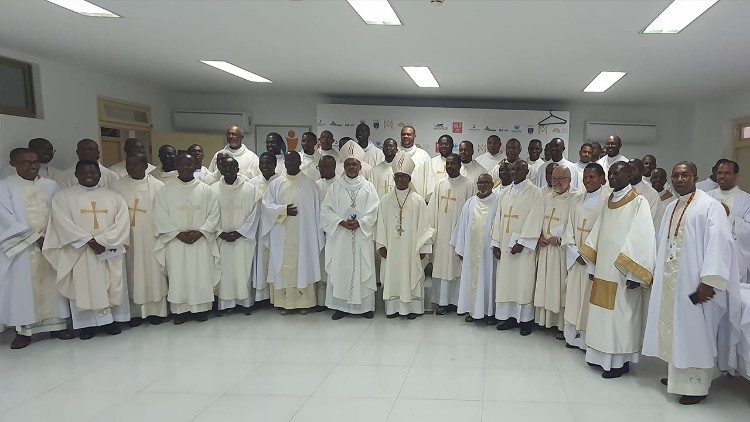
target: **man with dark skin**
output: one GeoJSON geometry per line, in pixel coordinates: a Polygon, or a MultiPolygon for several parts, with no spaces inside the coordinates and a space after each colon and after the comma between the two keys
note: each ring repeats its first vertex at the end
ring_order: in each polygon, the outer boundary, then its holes
{"type": "Polygon", "coordinates": [[[431,159],[432,168],[435,175],[435,179],[437,180],[445,176],[445,162],[447,156],[453,153],[454,142],[452,136],[445,134],[438,138],[436,145],[439,154],[431,159]]]}
{"type": "MultiPolygon", "coordinates": [[[[227,157],[224,165],[221,169],[221,173],[224,178],[224,182],[229,185],[233,185],[237,180],[237,176],[239,172],[239,166],[236,160],[231,157],[227,157]]],[[[221,232],[218,237],[221,239],[231,243],[242,237],[240,233],[236,231],[225,232],[221,232]]]]}
{"type": "Polygon", "coordinates": [[[654,155],[649,154],[644,156],[642,160],[644,167],[644,177],[648,178],[652,175],[653,170],[657,168],[657,161],[654,155]]]}
{"type": "Polygon", "coordinates": [[[320,148],[321,151],[329,151],[336,152],[333,149],[333,144],[334,138],[332,132],[326,130],[321,133],[319,138],[320,148]]]}
{"type": "Polygon", "coordinates": [[[173,146],[166,144],[160,147],[158,151],[158,157],[161,164],[161,167],[152,172],[153,176],[164,183],[172,179],[177,177],[176,164],[177,151],[173,146]]]}
{"type": "MultiPolygon", "coordinates": [[[[556,163],[569,169],[571,174],[571,180],[570,187],[571,191],[577,191],[581,185],[580,179],[581,175],[576,165],[570,161],[564,158],[563,154],[565,150],[565,143],[563,139],[559,138],[554,138],[550,141],[548,150],[550,154],[551,161],[543,165],[540,169],[540,173],[543,168],[551,163],[556,163]]],[[[546,173],[543,175],[539,174],[535,182],[539,187],[543,187],[546,181],[545,179],[546,173]]]]}
{"type": "Polygon", "coordinates": [[[401,147],[401,151],[410,157],[415,166],[414,170],[411,175],[412,181],[412,185],[418,194],[427,202],[429,202],[437,178],[432,166],[430,155],[423,149],[415,145],[416,134],[415,127],[406,125],[400,130],[401,147]]]}
{"type": "MultiPolygon", "coordinates": [[[[99,145],[94,141],[90,139],[82,139],[77,144],[76,154],[80,160],[85,160],[98,162],[100,155],[99,145]]],[[[99,185],[103,187],[108,187],[119,177],[117,173],[105,167],[100,164],[100,178],[99,185]]],[[[78,185],[75,175],[75,166],[65,171],[58,181],[61,189],[78,185]]]]}
{"type": "Polygon", "coordinates": [[[606,156],[604,156],[598,160],[598,163],[603,166],[604,170],[608,171],[609,167],[613,165],[614,163],[620,161],[627,162],[630,160],[620,153],[621,148],[622,144],[621,138],[617,135],[610,135],[607,139],[604,148],[606,152],[606,156]]]}
{"type": "Polygon", "coordinates": [[[582,174],[586,166],[592,159],[593,151],[593,147],[588,143],[584,143],[581,147],[579,151],[579,161],[576,165],[580,174],[582,174]]]}
{"type": "Polygon", "coordinates": [[[637,192],[645,197],[648,201],[652,217],[655,226],[661,223],[655,221],[658,211],[660,199],[657,191],[649,185],[645,183],[643,175],[644,167],[642,160],[636,158],[629,161],[631,171],[630,178],[630,184],[637,192]]]}
{"type": "Polygon", "coordinates": [[[535,181],[539,170],[545,161],[545,160],[539,156],[542,154],[543,150],[542,142],[538,139],[532,139],[528,145],[527,150],[529,157],[528,163],[529,167],[529,172],[528,179],[534,181],[535,181]]]}
{"type": "Polygon", "coordinates": [[[724,163],[730,161],[725,158],[720,158],[715,164],[712,168],[711,174],[708,178],[703,180],[696,183],[696,189],[699,189],[705,192],[709,192],[720,187],[717,181],[717,171],[720,165],[724,163]]]}
{"type": "Polygon", "coordinates": [[[398,144],[394,139],[389,138],[384,141],[383,145],[384,161],[373,167],[371,181],[375,187],[380,199],[387,193],[393,190],[394,186],[393,176],[393,172],[391,164],[398,151],[398,144]]]}
{"type": "MultiPolygon", "coordinates": [[[[506,144],[506,153],[507,158],[503,161],[508,163],[512,168],[517,161],[518,161],[521,150],[521,146],[520,141],[514,138],[510,138],[506,144]]],[[[499,165],[493,168],[492,175],[499,174],[499,165]]]]}
{"type": "Polygon", "coordinates": [[[513,165],[507,161],[501,161],[497,167],[498,175],[498,179],[495,185],[495,188],[501,189],[510,185],[513,181],[513,165]]]}
{"type": "Polygon", "coordinates": [[[555,168],[559,167],[559,164],[553,162],[548,164],[545,168],[545,186],[541,187],[543,188],[543,192],[547,192],[547,193],[551,192],[552,184],[552,172],[553,172],[555,168]],[[544,188],[548,188],[548,190],[544,190],[544,188]]]}
{"type": "MultiPolygon", "coordinates": [[[[127,172],[125,168],[127,157],[142,155],[146,155],[146,150],[144,145],[138,138],[127,138],[123,144],[123,150],[125,154],[125,159],[111,166],[110,169],[115,172],[121,177],[125,176],[127,172]]],[[[155,169],[155,167],[151,165],[147,165],[147,173],[149,173],[155,169]]]]}
{"type": "MultiPolygon", "coordinates": [[[[252,310],[260,309],[270,305],[270,296],[269,287],[267,283],[268,249],[258,240],[253,263],[253,272],[254,274],[252,286],[255,302],[252,310]]],[[[260,174],[250,180],[250,184],[255,186],[260,198],[264,197],[269,183],[277,177],[275,171],[277,164],[275,155],[268,152],[262,152],[259,158],[259,170],[260,174]]],[[[259,224],[257,239],[261,238],[259,224]]]]}
{"type": "Polygon", "coordinates": [[[480,175],[486,173],[484,167],[473,159],[474,151],[474,145],[469,141],[462,141],[459,145],[459,155],[462,164],[461,173],[463,176],[467,176],[473,186],[480,175]]]}
{"type": "Polygon", "coordinates": [[[191,155],[195,158],[196,162],[196,167],[195,178],[202,180],[209,172],[207,168],[203,166],[204,152],[202,146],[198,144],[192,144],[187,148],[187,153],[191,155]]]}
{"type": "Polygon", "coordinates": [[[728,161],[719,165],[717,169],[717,181],[720,188],[707,193],[721,203],[729,219],[731,226],[737,252],[741,283],[746,283],[750,272],[750,195],[736,185],[740,169],[739,164],[733,161],[728,161]]]}
{"type": "Polygon", "coordinates": [[[284,170],[284,154],[283,145],[284,141],[280,134],[275,132],[272,132],[267,135],[265,142],[266,150],[271,153],[275,155],[277,159],[276,173],[282,173],[284,170]]]}
{"type": "Polygon", "coordinates": [[[591,141],[591,145],[593,150],[591,160],[593,162],[595,162],[602,158],[602,147],[600,143],[596,141],[592,142],[591,141]]]}
{"type": "Polygon", "coordinates": [[[666,170],[660,167],[656,167],[652,172],[650,178],[651,183],[653,188],[659,193],[663,200],[664,200],[673,196],[668,190],[665,190],[667,179],[667,175],[666,170]],[[665,199],[664,195],[669,194],[665,199]]]}
{"type": "Polygon", "coordinates": [[[545,144],[543,154],[544,161],[546,162],[550,161],[551,157],[550,147],[550,143],[546,143],[548,144],[545,144]]]}
{"type": "Polygon", "coordinates": [[[505,158],[505,154],[501,153],[502,141],[497,135],[490,135],[487,139],[486,144],[487,148],[487,152],[476,157],[476,161],[484,167],[487,173],[491,173],[492,169],[497,165],[505,158]]]}
{"type": "Polygon", "coordinates": [[[331,156],[323,156],[320,160],[318,165],[318,169],[320,174],[320,178],[331,181],[336,177],[336,172],[335,174],[337,164],[335,158],[331,156]]]}
{"type": "MultiPolygon", "coordinates": [[[[225,133],[226,144],[222,149],[229,152],[232,157],[238,162],[240,169],[240,173],[252,178],[259,174],[258,165],[258,156],[243,144],[244,137],[244,133],[243,129],[235,125],[228,127],[225,133]]],[[[208,172],[215,172],[218,170],[216,166],[217,155],[215,154],[211,159],[208,168],[208,172]]]]}
{"type": "Polygon", "coordinates": [[[28,148],[35,152],[37,154],[40,165],[39,176],[55,180],[62,171],[49,165],[54,157],[55,150],[50,141],[44,138],[33,138],[28,143],[28,148]]]}
{"type": "Polygon", "coordinates": [[[317,136],[312,132],[306,132],[302,135],[300,144],[302,149],[301,158],[302,163],[301,166],[301,171],[308,177],[314,180],[317,179],[317,173],[316,169],[318,157],[315,154],[315,148],[317,144],[317,136]]]}

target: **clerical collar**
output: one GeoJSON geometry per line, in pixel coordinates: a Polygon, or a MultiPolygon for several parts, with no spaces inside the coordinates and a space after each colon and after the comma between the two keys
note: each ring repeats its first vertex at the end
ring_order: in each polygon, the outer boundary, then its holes
{"type": "Polygon", "coordinates": [[[244,144],[241,144],[237,149],[233,149],[227,144],[224,149],[224,150],[228,152],[234,157],[244,154],[246,152],[247,148],[244,144]]]}
{"type": "Polygon", "coordinates": [[[38,176],[33,180],[28,180],[23,178],[16,173],[12,174],[12,175],[18,183],[33,185],[34,184],[42,177],[38,176]]]}
{"type": "Polygon", "coordinates": [[[483,198],[481,197],[477,194],[477,199],[480,201],[484,202],[488,202],[494,199],[495,194],[494,189],[488,196],[483,198]]]}
{"type": "Polygon", "coordinates": [[[79,184],[80,188],[85,191],[89,191],[89,192],[98,190],[100,188],[98,185],[93,187],[87,187],[79,184]]]}
{"type": "Polygon", "coordinates": [[[733,195],[737,192],[738,188],[739,187],[735,185],[733,188],[726,190],[721,189],[718,191],[722,194],[729,196],[733,195]]]}
{"type": "Polygon", "coordinates": [[[592,197],[602,196],[601,195],[603,187],[600,186],[600,188],[593,192],[586,192],[585,199],[592,197]]]}
{"type": "Polygon", "coordinates": [[[402,147],[402,151],[403,151],[410,155],[416,151],[416,144],[415,144],[408,148],[402,147]]]}
{"type": "Polygon", "coordinates": [[[312,159],[314,156],[314,151],[313,154],[308,154],[305,152],[303,150],[301,156],[304,157],[312,159]]]}
{"type": "Polygon", "coordinates": [[[499,153],[492,155],[494,154],[489,153],[489,155],[493,158],[500,158],[502,155],[503,154],[502,151],[501,152],[497,152],[499,153]]]}
{"type": "Polygon", "coordinates": [[[361,187],[364,183],[364,179],[361,175],[357,175],[357,177],[353,178],[349,177],[345,175],[340,178],[341,179],[342,179],[347,187],[353,189],[357,189],[361,187]]]}
{"type": "Polygon", "coordinates": [[[619,191],[614,191],[612,194],[611,202],[616,202],[623,198],[628,193],[632,190],[632,185],[628,185],[619,191]]]}
{"type": "Polygon", "coordinates": [[[373,143],[368,141],[368,142],[367,146],[363,148],[363,151],[368,152],[372,149],[375,148],[373,144],[373,143]]]}
{"type": "Polygon", "coordinates": [[[510,192],[509,192],[511,196],[515,196],[518,192],[525,188],[528,181],[528,178],[520,183],[515,183],[511,184],[510,192]]]}

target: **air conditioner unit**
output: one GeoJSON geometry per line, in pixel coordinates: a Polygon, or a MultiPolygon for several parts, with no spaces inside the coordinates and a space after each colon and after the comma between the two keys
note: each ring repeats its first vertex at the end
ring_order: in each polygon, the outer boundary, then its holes
{"type": "Polygon", "coordinates": [[[246,112],[226,112],[204,111],[178,110],[173,110],[173,123],[175,131],[198,132],[206,132],[221,133],[225,132],[228,127],[235,126],[242,128],[246,136],[250,133],[251,123],[250,114],[246,112]]]}
{"type": "Polygon", "coordinates": [[[657,133],[657,126],[653,123],[626,123],[604,122],[586,122],[585,137],[587,142],[597,141],[603,143],[611,135],[618,135],[621,139],[623,144],[627,143],[632,144],[649,144],[656,141],[657,133]]]}

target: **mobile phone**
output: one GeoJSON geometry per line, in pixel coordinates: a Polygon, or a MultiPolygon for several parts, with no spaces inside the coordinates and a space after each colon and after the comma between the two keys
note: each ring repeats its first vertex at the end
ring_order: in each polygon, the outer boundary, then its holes
{"type": "Polygon", "coordinates": [[[699,297],[697,291],[689,295],[689,298],[694,305],[696,305],[700,303],[699,297]]]}

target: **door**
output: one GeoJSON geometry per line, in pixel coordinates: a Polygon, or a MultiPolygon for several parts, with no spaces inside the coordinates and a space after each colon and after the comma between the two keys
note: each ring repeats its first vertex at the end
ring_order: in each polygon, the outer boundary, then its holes
{"type": "Polygon", "coordinates": [[[740,172],[737,181],[737,185],[743,190],[750,191],[750,117],[735,120],[734,141],[734,160],[740,165],[740,172]]]}

